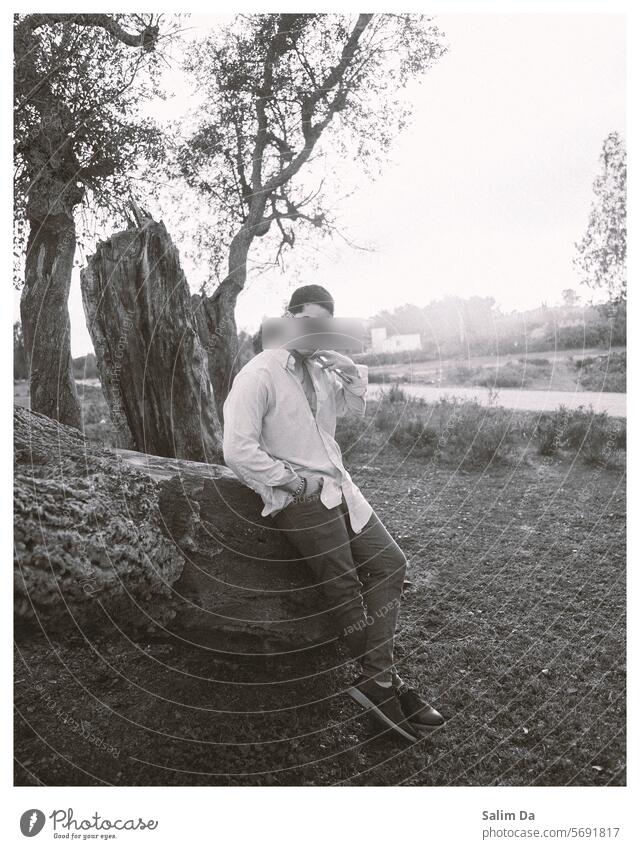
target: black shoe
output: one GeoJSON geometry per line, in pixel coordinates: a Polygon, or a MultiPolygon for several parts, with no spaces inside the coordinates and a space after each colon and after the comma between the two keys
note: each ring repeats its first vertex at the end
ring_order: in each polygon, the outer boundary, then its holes
{"type": "Polygon", "coordinates": [[[413,688],[403,682],[394,688],[398,701],[402,709],[404,716],[415,730],[428,730],[443,725],[445,721],[444,717],[424,700],[413,688]]]}
{"type": "Polygon", "coordinates": [[[346,691],[353,699],[368,710],[378,723],[395,732],[410,742],[417,742],[417,737],[406,719],[399,701],[394,687],[382,687],[374,681],[361,677],[346,691]]]}

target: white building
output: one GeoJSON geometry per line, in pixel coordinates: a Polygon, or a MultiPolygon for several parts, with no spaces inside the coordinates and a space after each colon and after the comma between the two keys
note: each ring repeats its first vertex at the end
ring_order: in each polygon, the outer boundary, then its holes
{"type": "Polygon", "coordinates": [[[378,353],[388,353],[421,349],[421,343],[420,334],[416,333],[410,334],[395,334],[387,337],[387,332],[385,327],[380,327],[376,328],[371,328],[371,351],[378,353]]]}

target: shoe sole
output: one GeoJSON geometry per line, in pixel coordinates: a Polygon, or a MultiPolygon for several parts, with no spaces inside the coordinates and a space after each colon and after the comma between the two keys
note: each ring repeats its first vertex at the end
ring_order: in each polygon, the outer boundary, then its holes
{"type": "Polygon", "coordinates": [[[347,691],[348,695],[359,704],[367,709],[372,711],[373,715],[377,718],[390,729],[394,731],[408,741],[413,743],[418,742],[418,738],[410,734],[390,720],[378,707],[375,703],[368,698],[362,691],[355,687],[350,687],[347,691]]]}
{"type": "Polygon", "coordinates": [[[446,721],[437,725],[430,725],[414,723],[408,720],[411,725],[413,729],[419,737],[423,737],[434,732],[444,728],[446,724],[446,721]]]}

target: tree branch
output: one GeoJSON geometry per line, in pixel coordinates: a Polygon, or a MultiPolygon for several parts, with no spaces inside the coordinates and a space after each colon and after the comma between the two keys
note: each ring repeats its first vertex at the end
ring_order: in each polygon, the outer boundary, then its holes
{"type": "Polygon", "coordinates": [[[302,130],[305,141],[304,147],[279,174],[275,175],[264,185],[263,189],[267,194],[289,181],[309,158],[317,141],[335,114],[344,107],[346,93],[339,86],[357,50],[359,41],[365,29],[373,18],[373,14],[360,14],[358,19],[342,51],[340,60],[328,73],[324,80],[304,101],[302,107],[302,130]],[[337,86],[338,90],[328,107],[325,117],[317,124],[313,125],[313,117],[317,103],[337,86]]]}
{"type": "Polygon", "coordinates": [[[117,40],[130,47],[141,47],[146,51],[153,51],[158,40],[159,26],[150,24],[146,25],[142,31],[137,33],[129,33],[111,15],[94,13],[88,14],[73,14],[36,13],[27,15],[19,22],[18,28],[31,33],[42,26],[60,23],[89,27],[98,27],[106,30],[117,40]]]}

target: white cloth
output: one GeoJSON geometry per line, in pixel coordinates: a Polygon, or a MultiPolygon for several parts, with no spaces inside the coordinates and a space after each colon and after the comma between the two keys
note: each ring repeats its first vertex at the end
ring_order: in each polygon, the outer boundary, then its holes
{"type": "Polygon", "coordinates": [[[287,349],[268,349],[255,356],[238,373],[223,407],[224,423],[223,454],[226,463],[243,483],[258,493],[264,501],[263,517],[277,512],[293,501],[293,495],[278,486],[294,481],[297,475],[313,474],[324,477],[320,498],[327,508],[336,507],[344,495],[353,531],[360,532],[374,511],[344,467],[340,448],[335,440],[336,417],[351,412],[361,416],[365,414],[368,370],[364,365],[356,365],[358,374],[350,384],[343,384],[339,377],[312,361],[307,362],[316,393],[317,409],[314,417],[300,380],[296,377],[294,357],[287,349]]]}

